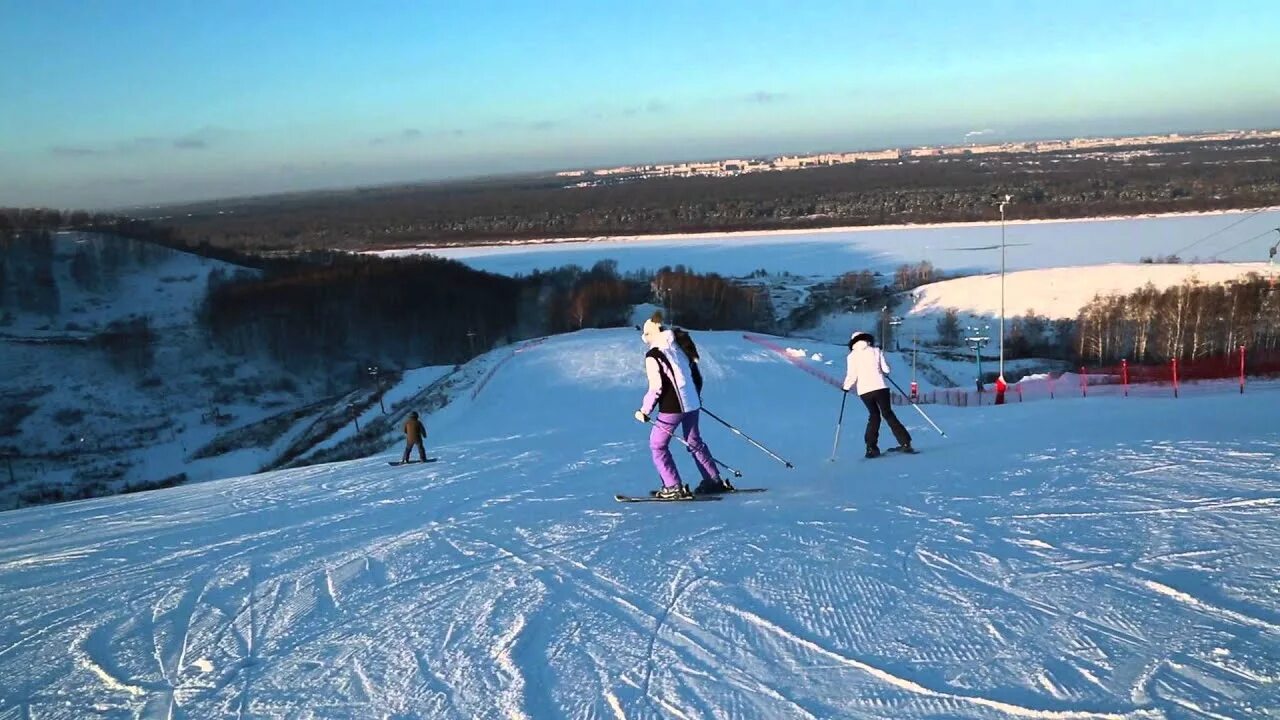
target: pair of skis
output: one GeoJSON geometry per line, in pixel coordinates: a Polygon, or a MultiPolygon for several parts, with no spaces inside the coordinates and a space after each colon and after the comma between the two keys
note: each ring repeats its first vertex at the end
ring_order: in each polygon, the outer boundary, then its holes
{"type": "Polygon", "coordinates": [[[695,494],[691,497],[681,498],[662,498],[656,497],[657,491],[650,491],[649,495],[644,497],[619,494],[614,496],[616,501],[626,503],[654,502],[667,503],[697,502],[704,501],[718,501],[728,495],[766,492],[767,488],[737,488],[731,491],[705,494],[695,494]]]}

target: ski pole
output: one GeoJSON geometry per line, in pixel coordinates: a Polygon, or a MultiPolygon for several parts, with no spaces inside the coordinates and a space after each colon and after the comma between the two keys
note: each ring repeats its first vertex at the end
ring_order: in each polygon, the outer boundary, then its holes
{"type": "MultiPolygon", "coordinates": [[[[934,423],[924,411],[915,403],[911,403],[911,406],[916,409],[933,428],[943,437],[947,437],[946,433],[934,423]]],[[[902,394],[906,397],[906,393],[902,391],[901,387],[890,377],[886,375],[886,379],[902,394]]]]}
{"type": "Polygon", "coordinates": [[[715,414],[704,406],[701,409],[711,417],[719,422],[754,446],[761,450],[774,459],[782,463],[786,467],[790,469],[795,469],[792,464],[766,448],[762,445],[751,438],[732,425],[715,414]]]}
{"type": "Polygon", "coordinates": [[[843,415],[848,397],[848,391],[844,391],[843,395],[838,419],[830,462],[835,462],[841,431],[843,415]]]}
{"type": "MultiPolygon", "coordinates": [[[[649,423],[657,427],[674,439],[678,441],[682,444],[692,453],[693,449],[688,442],[681,437],[676,435],[661,424],[650,419],[649,423]]],[[[743,477],[742,472],[718,459],[713,458],[714,463],[719,466],[732,473],[737,478],[743,477]]]]}

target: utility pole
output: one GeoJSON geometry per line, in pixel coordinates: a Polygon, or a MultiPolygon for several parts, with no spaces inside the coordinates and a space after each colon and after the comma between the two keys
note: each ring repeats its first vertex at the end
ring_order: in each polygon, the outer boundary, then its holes
{"type": "MultiPolygon", "coordinates": [[[[1269,265],[1274,265],[1278,249],[1280,249],[1280,241],[1276,241],[1278,242],[1274,244],[1269,248],[1269,265]]],[[[1278,233],[1280,233],[1280,227],[1274,229],[1278,233]]]]}

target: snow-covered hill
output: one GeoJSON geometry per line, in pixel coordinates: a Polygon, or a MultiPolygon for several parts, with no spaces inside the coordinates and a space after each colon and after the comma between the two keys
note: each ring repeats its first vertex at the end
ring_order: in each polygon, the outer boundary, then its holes
{"type": "MultiPolygon", "coordinates": [[[[1030,312],[1050,320],[1075,319],[1081,309],[1097,296],[1130,293],[1150,284],[1160,291],[1192,281],[1207,285],[1226,283],[1255,274],[1264,277],[1280,278],[1280,266],[1263,263],[1221,263],[1143,264],[1136,263],[1077,266],[1007,272],[1004,279],[1005,313],[1007,323],[1030,312]]],[[[938,341],[938,322],[948,310],[955,309],[962,334],[976,332],[992,338],[984,353],[984,363],[996,357],[1001,302],[1001,279],[999,273],[963,277],[927,284],[904,294],[896,313],[902,323],[894,328],[896,343],[905,349],[916,343],[925,350],[924,361],[939,373],[931,380],[936,383],[968,386],[972,381],[972,354],[967,361],[935,357],[934,346],[938,341]]],[[[883,317],[878,307],[864,312],[839,312],[827,314],[813,327],[798,332],[807,338],[835,345],[845,342],[853,330],[862,329],[882,337],[883,317]]],[[[1041,361],[1008,361],[1005,366],[1045,367],[1041,361]]],[[[963,347],[954,349],[961,354],[968,352],[963,347]]]]}
{"type": "MultiPolygon", "coordinates": [[[[1265,277],[1280,276],[1280,267],[1256,261],[1252,263],[1116,264],[1026,270],[1006,273],[1004,280],[1005,310],[1008,318],[1032,312],[1052,319],[1073,318],[1096,296],[1131,293],[1151,283],[1159,291],[1190,282],[1214,285],[1241,279],[1252,273],[1265,277]]],[[[963,277],[925,285],[912,291],[913,303],[908,314],[914,316],[937,314],[953,308],[968,316],[999,317],[1001,305],[1001,279],[999,273],[963,277]]]]}
{"type": "MultiPolygon", "coordinates": [[[[926,408],[950,435],[941,439],[909,407],[901,410],[922,454],[860,459],[861,407],[847,406],[839,460],[828,463],[842,394],[737,333],[697,333],[707,367],[707,406],[795,464],[790,471],[707,420],[711,450],[769,492],[704,503],[620,506],[611,495],[655,487],[644,428],[630,418],[643,392],[638,332],[583,331],[521,348],[488,365],[482,382],[427,419],[433,464],[388,467],[399,448],[358,460],[0,514],[0,718],[354,718],[1268,718],[1280,705],[1280,582],[1274,559],[1280,548],[1280,444],[1271,422],[1280,388],[1254,384],[1247,392],[1174,399],[1092,398],[962,409],[926,408]]],[[[682,472],[693,472],[686,453],[676,450],[682,472]]]]}
{"type": "Polygon", "coordinates": [[[302,376],[270,363],[229,356],[208,342],[196,319],[210,283],[251,270],[188,253],[116,237],[70,232],[54,235],[47,253],[37,244],[7,249],[7,273],[16,274],[15,266],[48,267],[48,282],[40,282],[30,270],[8,289],[10,302],[0,306],[0,508],[247,474],[321,455],[353,434],[356,421],[368,428],[377,416],[418,399],[453,367],[426,368],[387,380],[381,403],[375,387],[327,387],[320,378],[302,376]],[[102,339],[116,332],[123,333],[110,347],[102,339]],[[142,326],[151,339],[135,333],[142,326]]]}

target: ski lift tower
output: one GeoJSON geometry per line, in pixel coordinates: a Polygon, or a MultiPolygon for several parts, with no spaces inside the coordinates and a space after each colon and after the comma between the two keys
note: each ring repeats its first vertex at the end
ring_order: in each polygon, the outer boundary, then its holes
{"type": "MultiPolygon", "coordinates": [[[[895,328],[901,326],[903,322],[903,318],[899,316],[891,316],[888,322],[888,326],[895,328]]],[[[895,342],[895,351],[901,352],[900,339],[896,331],[893,334],[895,342]]]]}
{"type": "Polygon", "coordinates": [[[982,379],[981,360],[981,350],[989,343],[990,339],[988,335],[984,334],[979,334],[977,328],[969,327],[970,335],[964,339],[970,349],[974,350],[977,369],[977,376],[976,383],[979,394],[984,391],[982,379]]]}

